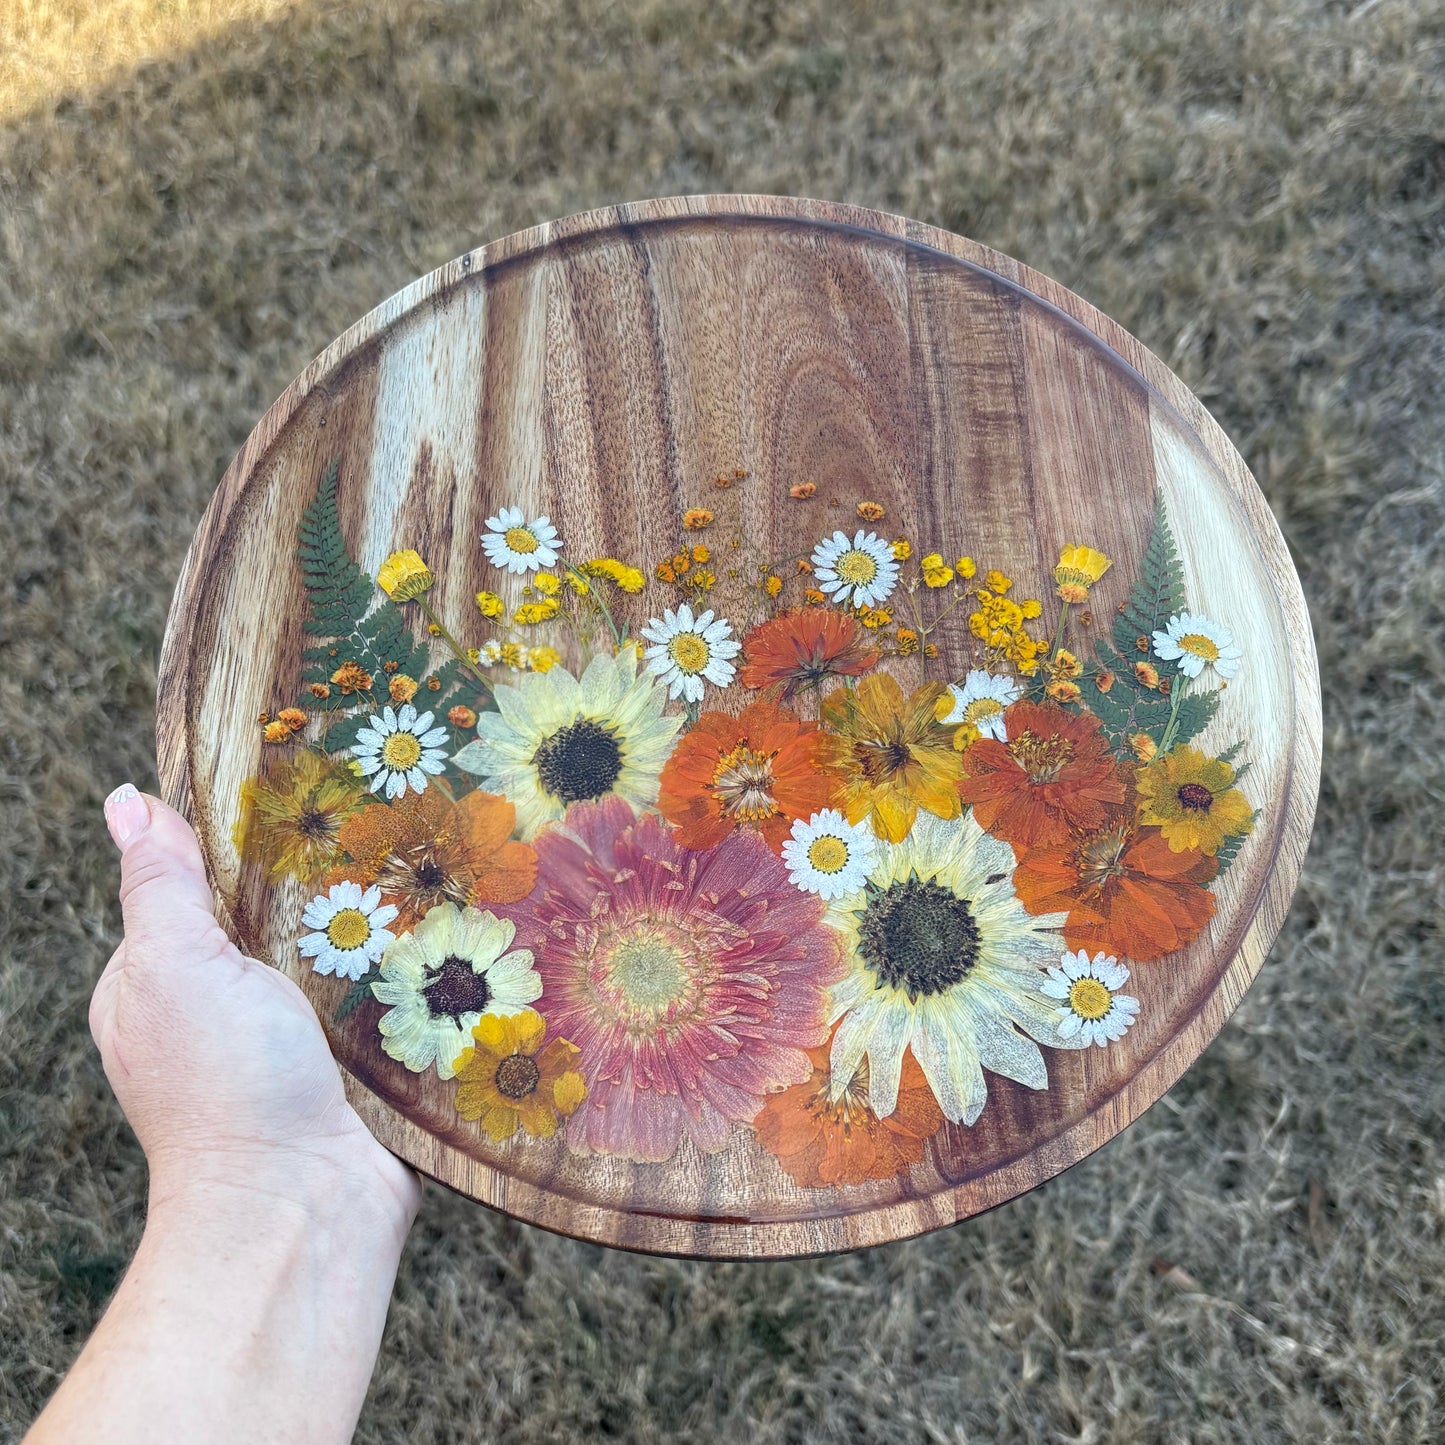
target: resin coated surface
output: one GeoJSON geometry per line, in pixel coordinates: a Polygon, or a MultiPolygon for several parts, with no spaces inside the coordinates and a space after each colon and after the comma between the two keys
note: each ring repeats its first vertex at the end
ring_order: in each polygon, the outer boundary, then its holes
{"type": "Polygon", "coordinates": [[[568,219],[475,251],[402,292],[332,345],[268,412],[228,473],[199,531],[172,613],[162,671],[159,737],[164,788],[197,824],[225,920],[243,948],[295,977],[317,1009],[362,1115],[387,1145],[428,1173],[528,1221],[610,1243],[677,1253],[766,1256],[855,1247],[949,1223],[1032,1187],[1108,1139],[1164,1091],[1218,1030],[1261,963],[1286,909],[1310,827],[1318,772],[1319,706],[1309,625],[1285,548],[1249,473],[1196,400],[1136,341],[1055,283],[963,239],[876,212],[775,198],[713,197],[643,203],[568,219]]]}

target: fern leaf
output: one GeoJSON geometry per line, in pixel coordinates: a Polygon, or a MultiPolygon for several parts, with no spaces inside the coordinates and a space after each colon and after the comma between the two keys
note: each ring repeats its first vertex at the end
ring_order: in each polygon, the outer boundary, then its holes
{"type": "MultiPolygon", "coordinates": [[[[1161,496],[1157,499],[1155,515],[1139,576],[1132,586],[1129,600],[1114,621],[1114,638],[1121,652],[1133,650],[1137,638],[1164,629],[1169,617],[1184,610],[1186,605],[1182,567],[1161,496]]],[[[1175,671],[1171,663],[1160,666],[1161,673],[1175,671]]]]}

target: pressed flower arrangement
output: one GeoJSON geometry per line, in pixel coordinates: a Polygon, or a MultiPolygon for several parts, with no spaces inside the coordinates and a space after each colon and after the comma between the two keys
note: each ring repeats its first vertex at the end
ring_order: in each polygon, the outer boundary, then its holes
{"type": "MultiPolygon", "coordinates": [[[[1091,616],[1091,594],[1114,563],[1086,541],[1066,545],[1038,597],[1021,597],[1007,557],[948,556],[888,530],[883,506],[855,496],[856,525],[818,529],[815,544],[789,557],[760,557],[705,506],[689,506],[661,555],[627,558],[581,556],[550,518],[501,505],[475,540],[475,573],[486,581],[462,616],[438,613],[438,579],[419,550],[398,549],[368,578],[344,545],[333,464],[304,514],[297,556],[309,606],[300,679],[278,714],[261,718],[263,770],[242,786],[235,842],[271,884],[292,877],[305,893],[295,926],[297,957],[335,982],[334,1019],[365,1018],[372,1049],[392,1066],[445,1083],[459,1124],[495,1143],[663,1166],[680,1152],[757,1148],[800,1189],[852,1189],[909,1175],[944,1128],[975,1126],[1001,1081],[1046,1091],[1052,1056],[1124,1047],[1145,1006],[1128,991],[1133,970],[1162,969],[1211,922],[1216,884],[1255,828],[1242,739],[1216,753],[1201,744],[1222,692],[1247,662],[1224,621],[1193,611],[1162,502],[1128,595],[1105,628],[1091,616]]],[[[789,484],[784,505],[811,505],[816,483],[789,484]]],[[[724,489],[766,486],[740,469],[717,479],[724,489]]]]}

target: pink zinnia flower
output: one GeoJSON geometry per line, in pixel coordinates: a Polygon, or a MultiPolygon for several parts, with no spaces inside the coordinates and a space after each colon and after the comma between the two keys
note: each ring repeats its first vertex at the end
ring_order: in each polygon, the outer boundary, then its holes
{"type": "Polygon", "coordinates": [[[781,861],[755,832],[737,831],[706,851],[683,848],[665,822],[652,814],[637,818],[628,802],[614,796],[570,808],[563,825],[544,830],[534,841],[539,863],[539,883],[529,899],[504,911],[516,921],[543,981],[541,1008],[551,1034],[576,1044],[590,1093],[569,1121],[569,1141],[577,1148],[655,1162],[672,1157],[684,1133],[704,1152],[725,1147],[731,1123],[752,1121],[768,1092],[810,1077],[809,1049],[826,1039],[826,986],[842,972],[840,937],[823,923],[821,901],[791,886],[781,861]]]}

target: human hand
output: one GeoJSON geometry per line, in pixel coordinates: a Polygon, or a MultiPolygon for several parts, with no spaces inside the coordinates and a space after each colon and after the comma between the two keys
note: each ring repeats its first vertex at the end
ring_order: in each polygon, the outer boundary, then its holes
{"type": "Polygon", "coordinates": [[[204,1194],[268,1197],[312,1213],[342,1208],[404,1238],[420,1199],[416,1175],[376,1142],[346,1100],[339,1071],[314,1012],[298,987],[281,973],[241,954],[217,922],[197,840],[181,815],[126,784],[105,800],[106,823],[121,853],[121,900],[126,934],[96,985],[89,1021],[109,1081],[146,1154],[151,1170],[152,1213],[167,1201],[204,1194]]]}

